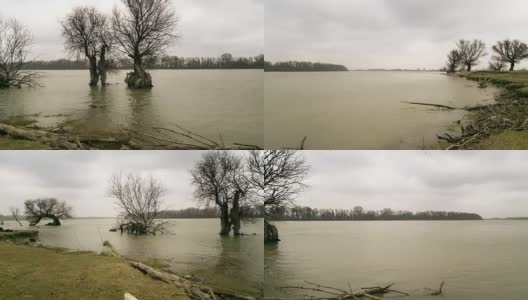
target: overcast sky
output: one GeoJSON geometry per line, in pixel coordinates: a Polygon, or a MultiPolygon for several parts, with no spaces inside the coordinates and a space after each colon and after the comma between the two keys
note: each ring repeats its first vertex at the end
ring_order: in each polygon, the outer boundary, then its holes
{"type": "MultiPolygon", "coordinates": [[[[263,0],[172,0],[175,9],[180,21],[178,32],[182,37],[168,53],[181,56],[218,56],[225,52],[229,52],[236,56],[253,56],[263,53],[264,17],[264,11],[263,0]]],[[[40,59],[52,59],[66,57],[61,36],[60,20],[77,5],[94,6],[107,13],[111,12],[113,8],[121,0],[0,0],[0,16],[4,18],[15,18],[28,27],[34,36],[33,55],[40,59]]]]}
{"type": "MultiPolygon", "coordinates": [[[[416,211],[429,210],[441,210],[475,212],[487,217],[528,216],[528,152],[519,151],[473,152],[388,151],[304,151],[306,159],[312,167],[308,181],[310,188],[298,197],[298,204],[321,208],[352,208],[358,205],[368,209],[379,210],[385,208],[416,211]]],[[[6,214],[10,206],[22,207],[24,200],[41,197],[55,197],[69,202],[74,208],[74,216],[114,216],[116,212],[113,201],[108,195],[108,180],[116,171],[141,173],[159,178],[167,189],[165,200],[166,207],[172,209],[195,207],[189,171],[202,154],[198,151],[138,152],[57,152],[39,151],[29,152],[5,151],[0,153],[0,213],[6,214]]]]}
{"type": "Polygon", "coordinates": [[[160,180],[168,191],[164,199],[165,206],[170,209],[177,209],[197,206],[193,199],[193,192],[189,171],[202,154],[198,151],[184,151],[152,152],[148,151],[132,152],[107,152],[103,151],[93,152],[59,152],[37,151],[30,152],[18,151],[2,151],[0,155],[0,213],[7,214],[10,206],[23,207],[23,202],[28,199],[44,197],[53,197],[66,201],[74,207],[74,216],[80,217],[95,216],[116,216],[114,201],[108,195],[108,181],[115,172],[120,171],[125,173],[132,172],[148,175],[152,175],[160,180]]]}
{"type": "MultiPolygon", "coordinates": [[[[491,53],[491,45],[500,39],[517,38],[528,42],[528,2],[524,0],[426,0],[266,0],[265,21],[266,25],[265,38],[265,50],[266,58],[271,61],[294,60],[320,61],[343,64],[350,68],[438,68],[444,66],[446,53],[455,46],[456,41],[462,38],[469,39],[479,38],[485,41],[491,53]]],[[[486,67],[491,55],[488,55],[480,66],[486,67]]]]}
{"type": "Polygon", "coordinates": [[[441,210],[475,212],[486,218],[493,217],[528,216],[528,152],[511,152],[505,151],[485,152],[373,151],[306,151],[306,158],[312,168],[309,180],[310,188],[299,197],[299,204],[321,208],[351,208],[358,205],[368,209],[379,210],[385,208],[416,211],[431,210],[441,210]]]}

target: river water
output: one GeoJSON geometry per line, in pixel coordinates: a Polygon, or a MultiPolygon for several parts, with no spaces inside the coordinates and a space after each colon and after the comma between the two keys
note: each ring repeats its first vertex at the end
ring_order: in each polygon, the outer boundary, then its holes
{"type": "Polygon", "coordinates": [[[477,299],[484,300],[507,299],[525,299],[528,292],[528,258],[528,221],[454,221],[422,222],[418,221],[398,222],[276,222],[282,240],[277,246],[265,245],[265,296],[292,297],[293,291],[277,289],[282,286],[306,285],[304,280],[348,290],[348,283],[355,289],[395,282],[395,289],[408,292],[413,296],[405,299],[435,299],[426,288],[437,289],[441,281],[445,281],[443,299],[477,299]]]}
{"type": "Polygon", "coordinates": [[[498,90],[494,88],[478,89],[477,83],[458,77],[431,72],[362,72],[265,73],[264,101],[265,129],[265,148],[296,147],[306,135],[306,149],[322,150],[349,149],[386,149],[390,150],[407,149],[420,149],[424,147],[431,147],[437,143],[436,135],[453,129],[453,124],[465,116],[464,111],[441,111],[428,107],[408,105],[400,101],[435,103],[459,107],[490,103],[498,90]]]}
{"type": "MultiPolygon", "coordinates": [[[[110,241],[120,255],[143,260],[158,259],[169,265],[170,270],[183,275],[192,274],[211,285],[242,291],[256,296],[261,295],[263,283],[263,222],[261,218],[254,223],[244,223],[241,231],[248,234],[258,233],[256,236],[226,237],[222,238],[218,234],[220,226],[218,219],[185,219],[169,220],[167,228],[169,232],[165,235],[147,236],[138,236],[109,232],[116,224],[116,219],[75,219],[63,221],[63,225],[59,227],[38,226],[40,242],[48,246],[61,247],[73,250],[82,250],[100,253],[102,249],[102,243],[106,240],[110,241]]],[[[5,222],[8,228],[19,229],[15,222],[5,222]]]]}
{"type": "Polygon", "coordinates": [[[228,145],[235,143],[242,143],[263,146],[263,114],[263,72],[259,70],[157,70],[151,71],[155,87],[150,90],[129,90],[123,82],[127,71],[119,71],[110,75],[109,82],[114,84],[104,88],[92,88],[88,87],[89,75],[87,70],[79,71],[41,71],[42,87],[0,90],[0,120],[19,115],[27,115],[38,121],[40,126],[52,126],[64,122],[74,127],[75,132],[89,135],[114,133],[123,129],[132,129],[143,132],[152,132],[152,127],[165,127],[175,129],[177,125],[216,140],[222,140],[228,145]]]}

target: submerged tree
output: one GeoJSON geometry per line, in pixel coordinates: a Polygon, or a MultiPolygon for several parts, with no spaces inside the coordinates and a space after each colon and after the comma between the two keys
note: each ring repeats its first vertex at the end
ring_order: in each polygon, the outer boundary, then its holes
{"type": "Polygon", "coordinates": [[[487,54],[485,50],[486,47],[484,42],[476,39],[472,41],[462,39],[457,43],[458,51],[460,55],[461,62],[466,68],[466,72],[471,72],[473,66],[478,65],[479,59],[487,54]]]}
{"type": "Polygon", "coordinates": [[[107,17],[92,7],[76,7],[66,18],[61,24],[63,29],[62,35],[65,39],[65,47],[72,55],[80,54],[85,55],[89,62],[90,78],[90,86],[97,86],[100,78],[103,85],[106,85],[106,54],[110,47],[111,41],[109,27],[109,21],[107,17]],[[99,57],[99,65],[97,62],[99,57]]]}
{"type": "Polygon", "coordinates": [[[304,182],[308,174],[309,168],[301,152],[292,150],[270,150],[266,151],[251,151],[248,160],[248,165],[251,185],[255,187],[255,193],[263,200],[265,219],[264,238],[266,242],[279,242],[278,230],[275,226],[269,223],[269,218],[272,218],[275,213],[284,209],[291,205],[296,197],[306,186],[304,182]]]}
{"type": "Polygon", "coordinates": [[[34,72],[24,71],[23,68],[27,62],[30,50],[30,46],[32,39],[31,33],[21,24],[15,20],[11,20],[5,21],[0,18],[0,88],[18,87],[27,86],[31,87],[37,85],[38,74],[34,72]]]}
{"type": "Polygon", "coordinates": [[[29,222],[30,226],[34,226],[38,224],[41,220],[47,218],[52,219],[53,222],[46,225],[53,226],[61,226],[60,218],[71,218],[72,208],[63,201],[60,201],[54,198],[40,198],[42,199],[29,200],[25,201],[25,212],[26,218],[29,222]]]}
{"type": "Polygon", "coordinates": [[[493,51],[497,54],[496,59],[505,63],[510,63],[510,71],[514,71],[515,65],[524,59],[528,58],[528,45],[518,40],[506,40],[497,42],[497,44],[492,47],[493,51]]]}
{"type": "Polygon", "coordinates": [[[175,32],[177,24],[177,19],[170,0],[121,0],[125,7],[124,12],[116,8],[113,12],[112,23],[113,36],[121,51],[133,60],[134,64],[134,68],[133,72],[127,74],[126,82],[130,88],[152,88],[152,79],[149,73],[146,73],[144,63],[146,58],[157,56],[163,53],[178,37],[175,32]]]}
{"type": "Polygon", "coordinates": [[[456,72],[460,64],[461,60],[460,54],[458,50],[454,49],[450,51],[447,57],[447,73],[452,73],[456,72]]]}
{"type": "Polygon", "coordinates": [[[240,233],[240,222],[243,216],[242,209],[243,201],[247,195],[248,187],[248,183],[245,177],[242,158],[231,152],[223,151],[212,151],[204,154],[191,171],[192,178],[192,182],[195,187],[195,198],[206,205],[216,205],[220,211],[221,228],[220,235],[228,235],[232,228],[236,236],[240,233]]]}
{"type": "Polygon", "coordinates": [[[114,199],[120,210],[120,231],[139,235],[150,234],[155,234],[159,232],[164,232],[166,223],[160,219],[160,214],[162,210],[162,202],[161,198],[165,195],[165,190],[160,181],[152,177],[143,177],[139,175],[129,174],[125,176],[121,174],[116,174],[111,178],[110,187],[110,194],[114,199]]]}

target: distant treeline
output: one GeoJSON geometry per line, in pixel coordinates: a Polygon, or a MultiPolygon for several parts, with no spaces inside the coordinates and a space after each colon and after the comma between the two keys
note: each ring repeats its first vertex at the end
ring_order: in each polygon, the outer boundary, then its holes
{"type": "Polygon", "coordinates": [[[414,213],[409,211],[396,211],[387,208],[379,211],[369,210],[365,210],[361,207],[357,206],[352,209],[320,209],[308,207],[295,206],[295,207],[285,209],[274,213],[272,219],[276,221],[363,221],[386,220],[482,220],[481,216],[474,213],[435,211],[427,211],[414,213]]]}
{"type": "Polygon", "coordinates": [[[325,63],[318,63],[297,61],[279,62],[273,63],[266,61],[264,64],[264,68],[265,72],[322,72],[345,71],[349,71],[345,66],[341,65],[325,63]]]}
{"type": "MultiPolygon", "coordinates": [[[[216,57],[180,57],[176,56],[154,57],[147,59],[144,63],[151,69],[264,69],[264,55],[260,55],[253,57],[234,57],[229,53],[216,57]]],[[[89,64],[87,60],[77,60],[60,59],[56,60],[45,61],[41,60],[28,62],[24,65],[24,69],[29,70],[83,70],[88,69],[89,64]]],[[[110,66],[115,69],[133,69],[133,60],[126,58],[118,58],[109,61],[110,66]]]]}
{"type": "MultiPolygon", "coordinates": [[[[160,218],[167,219],[197,219],[216,218],[220,218],[220,213],[219,209],[215,207],[209,208],[190,208],[178,210],[165,210],[160,213],[160,218]]],[[[242,210],[244,218],[262,218],[262,210],[254,208],[252,209],[245,208],[242,210]]]]}

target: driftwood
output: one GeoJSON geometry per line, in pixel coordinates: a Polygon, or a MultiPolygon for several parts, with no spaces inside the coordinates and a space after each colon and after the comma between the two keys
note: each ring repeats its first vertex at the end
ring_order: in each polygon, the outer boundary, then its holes
{"type": "Polygon", "coordinates": [[[141,263],[133,261],[128,261],[132,266],[153,278],[175,286],[185,291],[184,295],[194,299],[207,300],[216,300],[225,296],[229,297],[230,299],[251,300],[255,300],[255,298],[250,296],[238,294],[239,293],[219,289],[217,290],[191,281],[173,274],[171,274],[157,270],[151,267],[141,263]]]}
{"type": "MultiPolygon", "coordinates": [[[[348,283],[349,290],[346,290],[324,285],[306,281],[307,286],[285,286],[280,289],[286,289],[303,290],[322,295],[324,294],[324,296],[305,296],[296,298],[292,297],[287,298],[283,297],[265,297],[264,300],[335,300],[358,299],[366,299],[381,300],[384,298],[378,297],[391,293],[396,293],[405,296],[412,296],[408,293],[392,289],[393,283],[383,286],[364,287],[355,293],[348,283]]],[[[442,295],[442,289],[445,282],[442,282],[439,289],[429,294],[432,296],[442,295]]]]}
{"type": "Polygon", "coordinates": [[[401,103],[409,104],[413,105],[428,106],[439,108],[447,110],[459,110],[474,111],[478,110],[485,109],[489,106],[487,105],[466,106],[464,107],[456,107],[440,104],[431,103],[413,102],[401,101],[401,103]]]}

